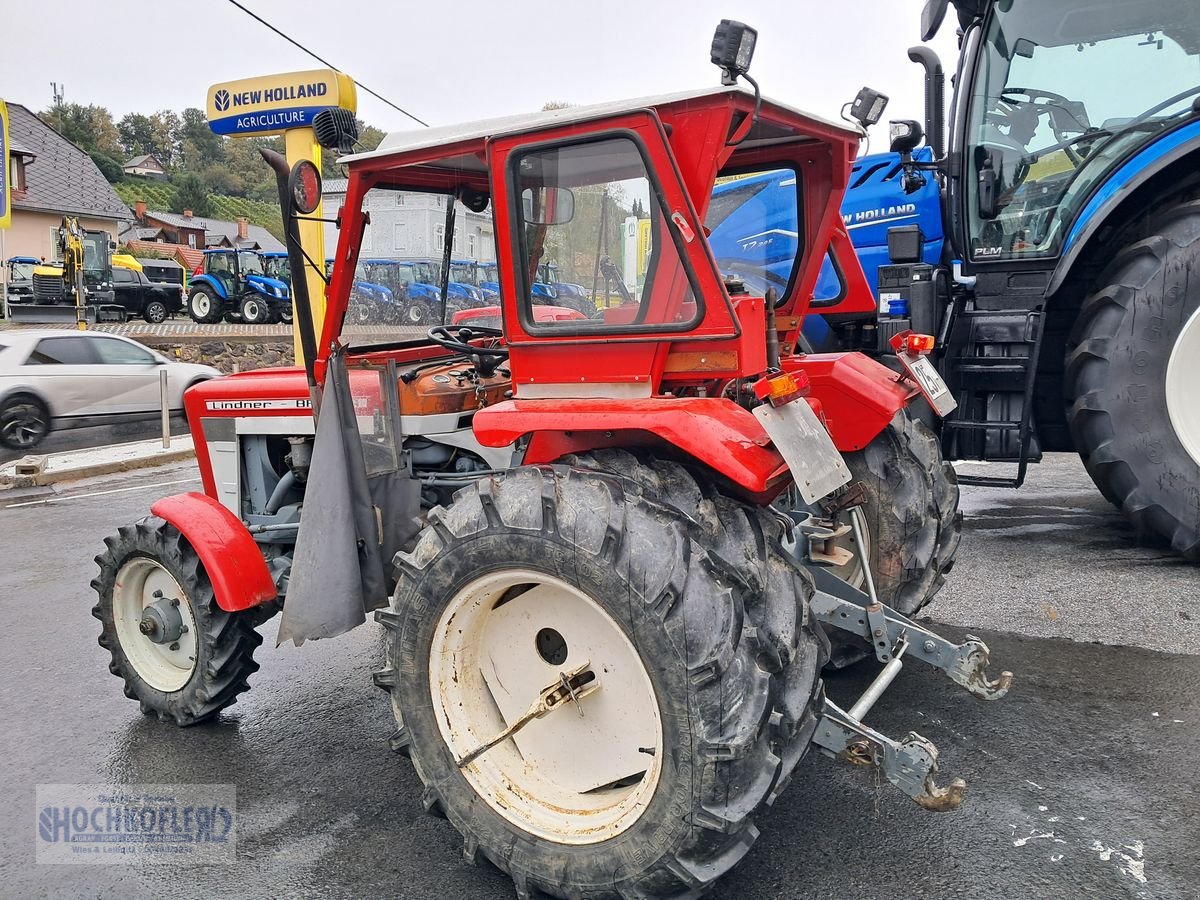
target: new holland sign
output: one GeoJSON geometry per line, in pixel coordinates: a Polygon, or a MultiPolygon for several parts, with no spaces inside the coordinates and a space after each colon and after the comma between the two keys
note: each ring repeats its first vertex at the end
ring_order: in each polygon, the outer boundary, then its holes
{"type": "Polygon", "coordinates": [[[9,152],[8,119],[6,106],[4,101],[0,100],[0,229],[8,228],[11,223],[11,193],[9,179],[9,152]]]}
{"type": "Polygon", "coordinates": [[[323,69],[252,78],[214,85],[208,91],[207,114],[211,131],[224,135],[273,134],[289,129],[310,126],[315,115],[325,109],[337,106],[356,113],[356,94],[353,78],[333,70],[323,69]]]}

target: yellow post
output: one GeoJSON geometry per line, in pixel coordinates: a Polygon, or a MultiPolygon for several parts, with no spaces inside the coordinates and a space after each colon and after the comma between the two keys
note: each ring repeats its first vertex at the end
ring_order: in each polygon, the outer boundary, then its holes
{"type": "MultiPolygon", "coordinates": [[[[312,263],[306,262],[302,276],[306,277],[316,338],[320,340],[326,307],[325,284],[323,273],[325,256],[323,222],[307,220],[323,218],[323,205],[319,203],[312,214],[297,222],[301,244],[312,263]],[[319,266],[320,270],[313,267],[312,262],[319,266]]],[[[284,131],[285,152],[289,165],[293,166],[302,159],[310,160],[321,170],[321,146],[315,142],[311,128],[295,128],[284,131]]],[[[293,299],[293,340],[297,365],[304,365],[304,360],[293,299]]],[[[302,274],[293,273],[293,280],[302,274]]]]}
{"type": "MultiPolygon", "coordinates": [[[[314,138],[311,121],[321,110],[337,107],[356,113],[356,93],[353,79],[346,74],[326,69],[256,77],[214,85],[209,88],[207,111],[210,127],[215,133],[230,136],[283,134],[288,164],[293,166],[302,159],[311,160],[320,171],[321,165],[321,148],[314,138]]],[[[320,338],[325,311],[325,285],[323,274],[325,256],[323,223],[316,221],[299,221],[298,227],[301,243],[312,264],[306,262],[303,273],[293,273],[293,278],[305,277],[308,286],[316,335],[320,338]]],[[[293,314],[293,336],[297,364],[304,362],[297,317],[293,314]]],[[[310,219],[322,218],[322,206],[318,204],[310,219]]]]}

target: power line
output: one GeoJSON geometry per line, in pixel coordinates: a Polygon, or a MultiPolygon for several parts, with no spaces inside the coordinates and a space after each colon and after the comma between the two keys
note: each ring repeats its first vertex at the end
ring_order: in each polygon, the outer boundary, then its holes
{"type": "MultiPolygon", "coordinates": [[[[305,53],[329,68],[342,73],[340,69],[283,32],[278,28],[249,9],[237,0],[229,0],[230,3],[305,53]]],[[[355,84],[361,89],[424,127],[429,127],[428,123],[354,79],[355,84]]]]}

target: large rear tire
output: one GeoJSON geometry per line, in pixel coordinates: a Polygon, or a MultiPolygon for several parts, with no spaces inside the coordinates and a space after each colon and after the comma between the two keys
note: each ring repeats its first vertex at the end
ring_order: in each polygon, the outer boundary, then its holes
{"type": "Polygon", "coordinates": [[[398,555],[398,585],[391,610],[377,615],[386,628],[387,666],[375,678],[389,692],[397,727],[391,747],[408,753],[423,784],[425,809],[445,815],[464,836],[464,854],[471,862],[482,855],[513,878],[520,897],[693,897],[703,892],[742,858],[758,835],[751,816],[780,793],[812,739],[826,647],[806,618],[811,582],[779,547],[781,527],[775,516],[703,490],[680,465],[604,451],[560,465],[520,468],[464,489],[449,509],[435,508],[412,554],[398,555]],[[518,717],[543,688],[586,661],[599,686],[574,709],[553,710],[468,763],[458,763],[518,717]]]}
{"type": "Polygon", "coordinates": [[[1189,560],[1200,560],[1200,201],[1178,205],[1158,215],[1149,228],[1154,236],[1134,242],[1120,252],[1098,281],[1102,286],[1084,302],[1068,347],[1065,388],[1069,422],[1075,445],[1092,479],[1106,498],[1119,507],[1140,533],[1164,540],[1189,560]]]}
{"type": "Polygon", "coordinates": [[[153,515],[134,525],[122,526],[115,535],[105,539],[106,550],[95,558],[101,572],[91,583],[99,598],[91,613],[103,625],[97,642],[111,653],[110,671],[125,682],[124,695],[139,702],[142,712],[185,727],[211,719],[248,689],[248,677],[259,668],[252,655],[263,639],[254,629],[251,613],[227,613],[217,605],[210,582],[193,548],[172,525],[153,515]]]}

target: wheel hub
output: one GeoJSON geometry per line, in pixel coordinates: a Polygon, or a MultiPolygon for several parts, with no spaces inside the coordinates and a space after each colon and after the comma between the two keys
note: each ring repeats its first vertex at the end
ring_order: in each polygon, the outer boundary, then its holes
{"type": "Polygon", "coordinates": [[[188,596],[174,576],[158,559],[147,556],[133,556],[126,560],[117,572],[113,594],[113,612],[116,635],[126,656],[140,678],[153,689],[169,693],[185,688],[195,672],[198,648],[196,617],[188,596]]]}
{"type": "Polygon", "coordinates": [[[1195,396],[1200,383],[1200,308],[1198,308],[1183,326],[1176,340],[1167,365],[1165,384],[1166,403],[1171,424],[1176,435],[1186,451],[1196,464],[1200,466],[1200,405],[1195,396]]]}
{"type": "Polygon", "coordinates": [[[170,644],[176,642],[187,629],[179,610],[180,601],[175,599],[160,598],[143,609],[139,627],[139,632],[156,644],[170,644]]]}
{"type": "Polygon", "coordinates": [[[447,606],[434,632],[429,661],[430,689],[441,736],[470,786],[494,811],[527,832],[561,844],[589,844],[606,840],[628,829],[644,813],[659,779],[663,749],[662,727],[655,692],[643,659],[621,625],[581,589],[539,571],[509,570],[483,576],[462,589],[447,606]]]}

